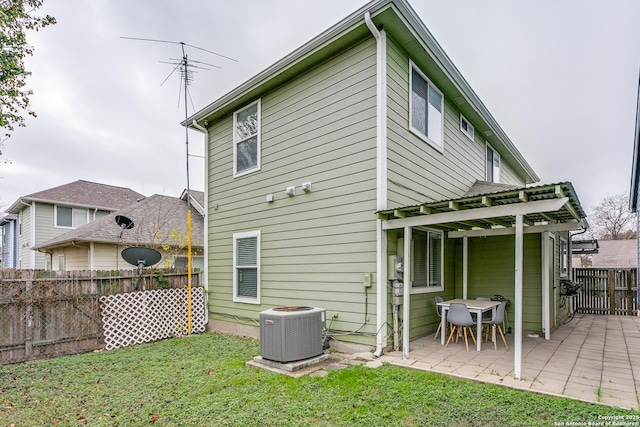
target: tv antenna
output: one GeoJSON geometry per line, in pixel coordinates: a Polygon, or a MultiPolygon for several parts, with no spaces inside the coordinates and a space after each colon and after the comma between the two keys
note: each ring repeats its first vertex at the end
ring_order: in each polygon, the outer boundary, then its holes
{"type": "MultiPolygon", "coordinates": [[[[189,97],[188,88],[197,69],[209,70],[206,66],[217,68],[221,68],[219,66],[189,59],[186,52],[185,47],[196,49],[231,61],[238,62],[236,59],[196,46],[179,41],[129,37],[121,37],[122,39],[169,44],[177,44],[181,46],[182,59],[169,59],[174,62],[159,61],[174,66],[173,70],[161,84],[161,86],[178,70],[184,87],[184,101],[185,123],[188,121],[188,107],[187,102],[189,97]]],[[[188,334],[191,334],[191,298],[192,276],[192,258],[191,239],[192,235],[191,218],[191,207],[189,161],[189,139],[188,126],[185,125],[186,167],[187,189],[187,232],[188,252],[187,256],[188,262],[188,322],[187,326],[188,334]]]]}

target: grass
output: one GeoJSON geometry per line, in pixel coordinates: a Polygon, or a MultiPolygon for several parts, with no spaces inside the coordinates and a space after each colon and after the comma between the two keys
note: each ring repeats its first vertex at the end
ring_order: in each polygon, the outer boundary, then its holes
{"type": "Polygon", "coordinates": [[[598,422],[600,416],[638,416],[640,411],[630,411],[466,381],[430,373],[386,365],[377,369],[358,366],[329,372],[325,377],[303,377],[296,379],[245,366],[245,362],[259,354],[259,343],[255,340],[208,333],[190,337],[173,339],[116,350],[10,365],[0,366],[0,425],[36,426],[257,426],[549,426],[580,422],[598,422]]]}

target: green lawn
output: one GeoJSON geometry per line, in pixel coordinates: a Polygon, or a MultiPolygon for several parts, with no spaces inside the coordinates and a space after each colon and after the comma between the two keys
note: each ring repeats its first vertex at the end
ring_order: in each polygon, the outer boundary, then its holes
{"type": "Polygon", "coordinates": [[[640,411],[629,411],[465,381],[435,374],[386,365],[378,369],[356,366],[331,372],[325,377],[304,377],[296,379],[245,366],[245,362],[259,354],[259,341],[209,333],[120,349],[0,367],[0,426],[134,426],[448,426],[553,426],[603,422],[602,417],[620,416],[639,417],[640,411]]]}

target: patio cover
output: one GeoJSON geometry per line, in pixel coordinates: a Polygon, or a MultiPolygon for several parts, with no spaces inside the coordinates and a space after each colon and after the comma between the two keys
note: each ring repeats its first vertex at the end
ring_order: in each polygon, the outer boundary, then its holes
{"type": "MultiPolygon", "coordinates": [[[[507,235],[511,234],[515,235],[514,370],[514,377],[520,380],[522,357],[522,336],[523,234],[580,230],[587,229],[586,215],[581,206],[572,184],[568,182],[519,188],[506,185],[476,182],[462,198],[420,204],[378,211],[377,215],[382,222],[382,230],[404,229],[404,243],[405,265],[410,265],[410,248],[412,227],[426,226],[447,231],[447,238],[463,238],[463,298],[467,297],[467,269],[468,237],[507,235]]],[[[409,337],[410,269],[405,269],[403,312],[403,337],[409,337]]],[[[403,340],[403,358],[408,359],[409,347],[408,340],[403,340]]]]}

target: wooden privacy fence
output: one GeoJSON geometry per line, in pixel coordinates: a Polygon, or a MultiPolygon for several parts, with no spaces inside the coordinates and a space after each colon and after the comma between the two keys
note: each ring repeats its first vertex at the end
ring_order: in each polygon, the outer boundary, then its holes
{"type": "MultiPolygon", "coordinates": [[[[100,302],[100,297],[133,291],[139,270],[54,272],[37,270],[0,270],[0,363],[11,363],[29,359],[76,353],[102,348],[104,339],[100,302]]],[[[186,269],[150,269],[145,269],[139,289],[144,290],[188,287],[188,273],[186,269]]],[[[192,287],[200,286],[200,274],[193,274],[192,287]]]]}
{"type": "Polygon", "coordinates": [[[574,281],[582,285],[576,296],[576,309],[578,313],[617,315],[637,315],[637,268],[573,268],[574,281]]]}

